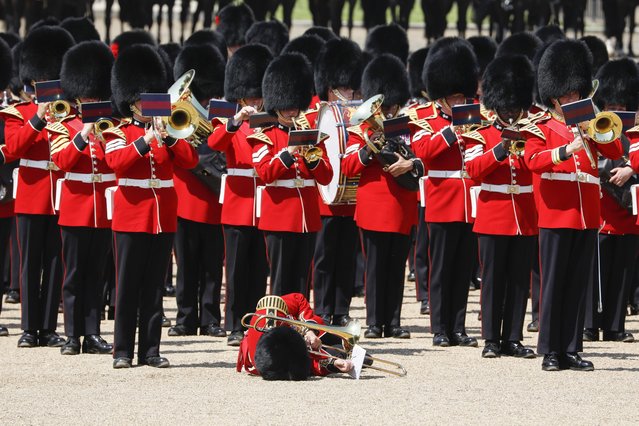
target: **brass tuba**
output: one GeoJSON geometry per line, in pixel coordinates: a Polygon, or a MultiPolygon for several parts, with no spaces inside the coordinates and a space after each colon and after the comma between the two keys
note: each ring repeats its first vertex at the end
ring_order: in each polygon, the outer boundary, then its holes
{"type": "Polygon", "coordinates": [[[208,115],[205,109],[199,104],[190,91],[189,87],[195,75],[195,70],[190,70],[185,73],[169,88],[168,92],[171,98],[171,114],[168,118],[163,118],[167,133],[172,137],[178,139],[185,139],[195,146],[199,145],[204,142],[213,131],[212,125],[208,120],[208,115]]]}

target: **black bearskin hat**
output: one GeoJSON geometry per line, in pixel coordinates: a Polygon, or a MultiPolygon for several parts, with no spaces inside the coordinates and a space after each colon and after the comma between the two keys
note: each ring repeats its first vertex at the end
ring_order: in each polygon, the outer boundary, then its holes
{"type": "Polygon", "coordinates": [[[111,49],[115,58],[124,50],[136,44],[144,44],[152,46],[156,46],[156,43],[152,35],[148,32],[144,30],[139,29],[124,32],[118,35],[111,43],[111,49]]]}
{"type": "Polygon", "coordinates": [[[60,75],[62,89],[69,99],[88,98],[108,101],[111,97],[110,76],[114,58],[108,46],[100,41],[85,41],[71,48],[64,56],[60,75]]]}
{"type": "Polygon", "coordinates": [[[29,28],[27,32],[27,35],[34,30],[43,27],[56,27],[60,25],[60,23],[59,19],[53,16],[48,16],[33,23],[29,28]]]}
{"type": "Polygon", "coordinates": [[[314,26],[307,29],[304,33],[304,35],[316,35],[323,39],[325,42],[339,38],[330,28],[318,26],[314,26]]]}
{"type": "Polygon", "coordinates": [[[13,75],[13,62],[12,51],[8,44],[4,40],[0,40],[0,91],[6,89],[9,85],[9,83],[13,75]]]}
{"type": "Polygon", "coordinates": [[[190,86],[191,91],[198,101],[208,101],[212,98],[222,98],[224,94],[224,85],[225,61],[221,54],[216,48],[209,44],[195,45],[185,46],[177,57],[174,67],[173,72],[174,79],[176,80],[187,71],[191,69],[195,69],[195,76],[190,86]]]}
{"type": "Polygon", "coordinates": [[[224,38],[220,32],[207,29],[202,29],[195,32],[184,42],[184,46],[200,44],[210,44],[217,48],[223,56],[226,62],[228,55],[227,44],[224,38]]]}
{"type": "Polygon", "coordinates": [[[368,99],[377,94],[382,94],[384,98],[383,106],[403,105],[409,100],[410,96],[408,77],[406,69],[403,63],[396,56],[388,54],[383,54],[374,58],[366,67],[363,72],[362,79],[362,95],[363,99],[368,99]]]}
{"type": "Polygon", "coordinates": [[[319,36],[313,35],[304,35],[293,39],[286,44],[281,53],[299,53],[305,56],[314,70],[316,62],[320,51],[325,43],[319,36]]]}
{"type": "Polygon", "coordinates": [[[233,4],[228,5],[220,10],[216,17],[217,30],[224,38],[227,46],[232,47],[241,46],[247,43],[245,37],[248,30],[255,21],[254,13],[248,5],[242,3],[237,5],[233,4]]]}
{"type": "Polygon", "coordinates": [[[13,65],[12,68],[12,76],[10,80],[10,87],[11,91],[15,94],[19,94],[23,89],[23,84],[19,76],[20,62],[23,43],[22,40],[11,49],[13,65]]]}
{"type": "Polygon", "coordinates": [[[246,44],[254,44],[256,43],[265,45],[271,49],[272,53],[276,56],[280,54],[282,50],[289,40],[289,32],[286,26],[278,21],[275,20],[271,21],[266,21],[256,22],[251,26],[246,34],[246,44]]]}
{"type": "Polygon", "coordinates": [[[573,40],[559,40],[548,46],[540,60],[537,70],[537,82],[540,99],[543,104],[549,107],[553,107],[551,99],[556,99],[573,91],[577,91],[582,99],[587,98],[592,90],[592,55],[584,42],[573,40]]]}
{"type": "Polygon", "coordinates": [[[496,111],[519,110],[527,111],[532,104],[533,99],[534,77],[534,71],[530,62],[524,55],[510,55],[496,58],[488,65],[483,76],[482,87],[482,102],[486,108],[496,111]]]}
{"type": "Polygon", "coordinates": [[[594,102],[600,109],[604,109],[606,105],[624,105],[627,111],[636,111],[639,105],[639,71],[634,61],[627,58],[611,61],[602,66],[596,76],[599,81],[599,87],[593,98],[594,102]]]}
{"type": "Polygon", "coordinates": [[[20,78],[24,84],[31,84],[32,81],[43,81],[59,79],[63,56],[74,44],[73,37],[65,30],[59,27],[43,26],[32,31],[26,36],[22,45],[20,64],[20,78]]]}
{"type": "Polygon", "coordinates": [[[485,36],[474,36],[467,39],[472,46],[479,66],[479,73],[480,79],[482,78],[484,71],[489,63],[494,59],[497,49],[497,44],[492,38],[485,36]]]}
{"type": "Polygon", "coordinates": [[[425,86],[422,80],[422,74],[425,60],[428,54],[429,48],[421,48],[411,54],[408,60],[408,69],[410,86],[411,96],[417,98],[423,97],[422,92],[426,92],[425,86]]]}
{"type": "Polygon", "coordinates": [[[524,55],[532,62],[537,52],[542,45],[543,44],[540,38],[529,32],[519,32],[508,37],[499,45],[495,56],[497,57],[511,55],[517,55],[521,54],[524,55]]]}
{"type": "Polygon", "coordinates": [[[80,43],[84,41],[96,40],[100,40],[100,37],[93,23],[87,17],[68,17],[61,22],[60,26],[68,31],[74,39],[76,43],[80,43]]]}
{"type": "Polygon", "coordinates": [[[111,86],[114,103],[121,115],[127,117],[131,116],[130,106],[140,99],[140,93],[165,93],[168,88],[166,70],[163,61],[155,47],[144,44],[138,44],[127,48],[119,54],[115,61],[111,77],[111,86]]]}
{"type": "Polygon", "coordinates": [[[302,111],[306,110],[311,102],[313,91],[313,73],[307,60],[303,55],[296,53],[290,53],[279,56],[270,63],[265,72],[262,83],[262,90],[264,102],[264,109],[271,114],[275,114],[276,110],[299,109],[302,111]]]}
{"type": "Polygon", "coordinates": [[[593,75],[596,75],[598,71],[603,65],[609,61],[609,56],[605,42],[599,38],[591,35],[580,38],[587,46],[592,54],[593,60],[593,66],[592,71],[593,75]]]}
{"type": "Polygon", "coordinates": [[[172,75],[172,71],[176,60],[182,49],[182,48],[179,44],[172,42],[166,43],[158,45],[158,49],[165,58],[164,59],[168,58],[168,61],[170,66],[171,72],[170,74],[172,75]]]}
{"type": "Polygon", "coordinates": [[[237,102],[241,99],[248,98],[262,98],[262,82],[264,74],[269,64],[274,57],[267,47],[262,45],[247,45],[238,49],[229,60],[226,67],[224,86],[224,95],[225,99],[231,102],[237,102]]]}
{"type": "Polygon", "coordinates": [[[542,27],[541,27],[535,31],[534,35],[541,39],[544,44],[553,42],[558,40],[562,40],[566,38],[565,34],[558,25],[547,25],[542,27]]]}
{"type": "Polygon", "coordinates": [[[310,375],[311,362],[304,339],[298,332],[289,327],[282,326],[275,327],[265,332],[259,339],[257,343],[254,357],[255,361],[255,366],[264,380],[289,380],[296,381],[307,380],[310,375]]]}
{"type": "Polygon", "coordinates": [[[14,33],[7,32],[3,32],[1,33],[0,34],[0,38],[4,40],[9,46],[11,48],[12,48],[16,45],[21,42],[21,40],[20,36],[14,33]]]}
{"type": "Polygon", "coordinates": [[[435,42],[430,48],[424,66],[422,74],[422,80],[426,88],[429,98],[433,101],[458,93],[464,94],[467,98],[475,98],[478,86],[478,75],[479,69],[476,57],[469,42],[458,37],[444,37],[435,42]]]}
{"type": "Polygon", "coordinates": [[[360,87],[363,68],[362,52],[358,44],[348,39],[343,38],[327,41],[321,50],[318,58],[314,76],[315,88],[320,100],[328,101],[328,92],[331,88],[346,87],[356,90],[360,87]]]}
{"type": "Polygon", "coordinates": [[[371,29],[366,39],[365,46],[365,51],[369,52],[374,57],[386,53],[391,54],[399,58],[405,64],[407,60],[409,52],[409,44],[407,35],[405,30],[395,23],[387,25],[379,25],[371,29]]]}

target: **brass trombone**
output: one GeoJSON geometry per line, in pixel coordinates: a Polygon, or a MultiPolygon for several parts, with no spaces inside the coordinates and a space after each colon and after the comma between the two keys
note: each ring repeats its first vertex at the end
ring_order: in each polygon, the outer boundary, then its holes
{"type": "MultiPolygon", "coordinates": [[[[331,350],[336,350],[350,358],[352,348],[358,343],[361,332],[361,325],[357,322],[353,321],[344,327],[330,326],[311,322],[301,321],[275,315],[251,313],[248,313],[242,318],[241,323],[244,327],[253,328],[259,332],[265,332],[270,328],[278,321],[287,324],[291,326],[301,333],[306,329],[320,331],[340,337],[344,342],[344,349],[323,345],[322,347],[331,350]],[[250,319],[255,315],[257,318],[254,324],[250,324],[250,319]],[[263,320],[264,326],[259,325],[263,320]]],[[[390,365],[396,368],[391,370],[374,365],[370,365],[364,364],[363,367],[372,369],[401,377],[406,376],[407,372],[401,364],[367,355],[373,362],[381,363],[390,365]]],[[[325,358],[344,359],[322,352],[313,351],[309,349],[309,353],[325,358]]]]}

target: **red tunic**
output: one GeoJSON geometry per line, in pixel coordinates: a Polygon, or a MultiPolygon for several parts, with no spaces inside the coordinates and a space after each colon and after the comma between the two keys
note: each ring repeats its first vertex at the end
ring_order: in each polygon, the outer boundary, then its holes
{"type": "Polygon", "coordinates": [[[41,167],[47,162],[51,162],[50,144],[48,132],[44,129],[47,124],[36,116],[37,108],[36,103],[29,102],[10,106],[0,111],[0,118],[5,119],[5,139],[7,151],[12,155],[20,159],[23,164],[19,169],[17,184],[17,195],[14,208],[15,213],[24,214],[55,215],[54,205],[56,194],[56,182],[65,176],[62,171],[41,167]],[[38,167],[30,167],[29,164],[38,165],[38,167]]]}
{"type": "MultiPolygon", "coordinates": [[[[635,173],[639,173],[639,126],[635,126],[626,132],[626,136],[630,139],[629,156],[630,164],[635,173]]],[[[639,215],[636,219],[638,226],[639,224],[639,215]]],[[[636,188],[631,189],[637,192],[636,188]]]]}
{"type": "Polygon", "coordinates": [[[219,197],[214,193],[189,170],[179,167],[174,167],[174,179],[175,189],[178,197],[177,216],[181,218],[195,222],[215,225],[220,223],[222,207],[218,200],[219,197]]]}
{"type": "Polygon", "coordinates": [[[360,175],[356,198],[355,221],[360,228],[373,231],[398,233],[406,235],[410,234],[411,227],[417,223],[417,193],[407,190],[400,186],[391,174],[384,171],[380,162],[374,158],[368,160],[365,148],[364,132],[369,132],[369,126],[364,123],[359,126],[355,126],[348,129],[349,139],[345,155],[342,159],[341,165],[343,173],[349,177],[360,175]]]}
{"type": "Polygon", "coordinates": [[[321,224],[319,211],[318,190],[315,184],[311,184],[311,179],[324,186],[331,181],[333,171],[327,157],[323,142],[318,145],[323,151],[322,157],[311,169],[297,153],[292,156],[287,152],[288,140],[288,129],[279,125],[257,131],[246,139],[252,147],[252,155],[253,163],[258,175],[267,184],[262,193],[261,210],[259,229],[267,231],[307,232],[316,232],[321,228],[321,224]],[[284,187],[293,184],[299,187],[284,187]]]}
{"type": "Polygon", "coordinates": [[[52,158],[56,165],[63,171],[71,174],[63,182],[60,197],[59,225],[98,228],[111,228],[111,221],[107,219],[105,189],[116,185],[115,180],[108,181],[101,179],[102,175],[106,176],[115,173],[107,166],[103,144],[90,133],[88,143],[82,139],[80,132],[83,126],[81,120],[77,117],[72,120],[56,124],[49,124],[47,128],[52,140],[52,158]],[[85,182],[74,179],[74,175],[95,176],[97,182],[85,182]]]}
{"type": "Polygon", "coordinates": [[[225,180],[221,218],[221,223],[228,225],[241,226],[257,226],[259,220],[256,215],[256,206],[255,202],[257,187],[264,185],[254,170],[252,155],[252,147],[247,141],[247,137],[255,132],[249,127],[248,122],[243,122],[237,131],[230,131],[227,127],[227,120],[217,118],[212,121],[214,129],[208,140],[208,144],[211,149],[224,152],[226,156],[227,167],[228,173],[225,180]],[[242,176],[246,174],[252,176],[242,176]]]}
{"type": "Polygon", "coordinates": [[[522,157],[508,153],[501,145],[501,130],[496,124],[463,135],[466,145],[465,160],[468,174],[483,185],[477,201],[477,210],[473,231],[481,234],[504,235],[524,235],[529,236],[538,234],[536,209],[533,192],[523,192],[532,189],[532,174],[525,165],[522,157]],[[504,188],[513,192],[511,193],[496,192],[504,188]],[[521,193],[515,193],[518,188],[524,188],[521,193]]]}
{"type": "Polygon", "coordinates": [[[428,175],[425,184],[425,195],[428,205],[425,215],[425,221],[437,223],[454,222],[461,222],[472,223],[471,210],[470,187],[477,185],[476,181],[469,179],[466,170],[464,160],[466,148],[463,139],[459,138],[451,128],[451,117],[445,114],[434,104],[429,104],[415,109],[416,118],[410,123],[412,140],[411,144],[417,157],[421,158],[428,175]]]}
{"type": "Polygon", "coordinates": [[[118,188],[114,197],[112,230],[119,232],[141,232],[155,234],[163,232],[175,232],[177,224],[177,195],[173,186],[145,188],[123,185],[121,179],[136,179],[155,182],[165,182],[173,180],[174,166],[190,169],[197,165],[198,157],[193,147],[183,140],[172,141],[161,146],[154,139],[149,146],[144,142],[143,137],[145,133],[144,124],[134,121],[103,132],[106,143],[106,162],[115,172],[118,179],[118,188]]]}
{"type": "MultiPolygon", "coordinates": [[[[8,194],[9,199],[5,202],[0,204],[0,219],[9,218],[14,216],[14,202],[12,194],[8,194]]],[[[6,149],[6,145],[0,145],[0,166],[17,160],[18,158],[14,156],[6,149]]]]}
{"type": "MultiPolygon", "coordinates": [[[[565,152],[565,146],[573,141],[572,133],[563,122],[553,117],[548,117],[541,122],[529,125],[521,129],[521,133],[527,138],[524,159],[526,164],[533,173],[533,184],[536,203],[539,217],[538,227],[545,228],[598,229],[600,224],[600,186],[596,183],[598,178],[596,163],[594,169],[583,150],[575,153],[565,161],[561,157],[565,152]],[[575,178],[571,181],[558,179],[569,177],[571,172],[575,178]]],[[[611,159],[620,158],[623,153],[620,139],[608,144],[598,144],[586,139],[595,157],[598,152],[611,159]]]]}

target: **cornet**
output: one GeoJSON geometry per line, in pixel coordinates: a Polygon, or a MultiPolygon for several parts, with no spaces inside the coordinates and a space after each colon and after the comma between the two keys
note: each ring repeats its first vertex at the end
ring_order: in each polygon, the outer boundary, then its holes
{"type": "Polygon", "coordinates": [[[67,117],[71,113],[71,108],[70,104],[66,101],[62,100],[57,100],[50,103],[48,107],[48,116],[51,121],[60,121],[67,117]]]}
{"type": "Polygon", "coordinates": [[[107,130],[114,127],[115,125],[113,121],[109,119],[103,118],[101,119],[100,119],[94,123],[93,133],[94,133],[96,137],[102,140],[102,133],[107,130]]]}

